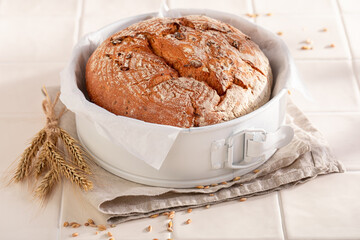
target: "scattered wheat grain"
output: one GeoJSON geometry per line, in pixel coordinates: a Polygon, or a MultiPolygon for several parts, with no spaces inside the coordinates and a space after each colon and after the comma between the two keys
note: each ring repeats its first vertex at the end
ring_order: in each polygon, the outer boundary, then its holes
{"type": "Polygon", "coordinates": [[[98,225],[97,226],[99,231],[103,231],[107,229],[108,228],[104,225],[100,225],[102,224],[98,225]]]}
{"type": "Polygon", "coordinates": [[[231,181],[236,181],[240,180],[240,178],[242,177],[238,176],[232,179],[234,180],[231,181]]]}

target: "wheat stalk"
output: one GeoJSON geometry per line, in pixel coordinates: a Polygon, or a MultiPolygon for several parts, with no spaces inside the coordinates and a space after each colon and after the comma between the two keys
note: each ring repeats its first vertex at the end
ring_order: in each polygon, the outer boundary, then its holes
{"type": "Polygon", "coordinates": [[[48,149],[48,155],[57,169],[59,169],[61,173],[73,183],[77,184],[79,187],[86,191],[92,189],[92,182],[90,181],[72,166],[66,163],[62,156],[56,151],[56,148],[54,144],[48,141],[45,147],[48,149]]]}
{"type": "Polygon", "coordinates": [[[35,176],[36,180],[46,171],[38,186],[34,191],[35,195],[45,200],[50,194],[52,190],[61,177],[64,176],[85,191],[92,189],[93,185],[91,181],[87,179],[87,174],[91,174],[91,171],[86,161],[88,157],[85,152],[74,138],[70,136],[67,132],[59,127],[59,120],[66,110],[64,107],[56,116],[55,107],[59,99],[59,92],[56,96],[54,101],[52,102],[45,88],[42,89],[46,97],[42,104],[43,110],[47,118],[46,126],[40,131],[36,135],[32,140],[30,145],[22,154],[18,165],[11,181],[18,182],[23,181],[28,175],[35,176]],[[59,139],[63,142],[72,160],[73,164],[68,163],[63,156],[58,151],[57,144],[58,146],[59,139]]]}
{"type": "Polygon", "coordinates": [[[59,178],[59,176],[55,169],[52,169],[46,173],[39,185],[35,191],[35,196],[37,196],[42,199],[44,199],[47,197],[48,197],[52,190],[54,185],[58,182],[59,178]]]}
{"type": "Polygon", "coordinates": [[[47,154],[46,149],[45,147],[42,147],[38,156],[37,162],[35,163],[34,168],[36,178],[38,178],[42,173],[46,167],[47,165],[48,158],[47,154]]]}
{"type": "Polygon", "coordinates": [[[83,152],[78,145],[77,141],[73,138],[65,131],[61,129],[60,130],[60,137],[63,141],[64,142],[67,149],[71,154],[75,165],[76,165],[84,171],[85,173],[90,174],[91,174],[91,171],[88,165],[85,160],[83,152]]]}
{"type": "Polygon", "coordinates": [[[25,149],[25,150],[21,156],[18,166],[14,175],[13,179],[16,183],[22,180],[27,176],[29,175],[29,171],[33,158],[35,158],[40,148],[44,142],[45,140],[46,133],[44,129],[40,131],[39,131],[35,137],[33,138],[29,147],[25,149]]]}

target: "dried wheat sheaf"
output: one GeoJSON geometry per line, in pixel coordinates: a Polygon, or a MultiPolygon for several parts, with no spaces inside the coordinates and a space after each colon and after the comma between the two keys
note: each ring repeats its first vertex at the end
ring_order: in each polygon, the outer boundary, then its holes
{"type": "Polygon", "coordinates": [[[92,173],[87,162],[88,156],[76,140],[72,137],[64,130],[59,127],[59,120],[65,111],[64,107],[57,116],[55,110],[55,106],[59,100],[59,92],[53,102],[51,100],[44,86],[43,91],[46,97],[42,104],[43,110],[47,117],[46,126],[35,135],[29,147],[25,149],[20,158],[18,165],[12,178],[12,181],[17,182],[23,181],[27,178],[37,182],[34,192],[36,196],[42,199],[46,199],[50,194],[56,184],[63,176],[82,189],[86,191],[92,189],[93,183],[88,179],[88,175],[92,173]],[[60,151],[62,145],[67,153],[60,151]]]}

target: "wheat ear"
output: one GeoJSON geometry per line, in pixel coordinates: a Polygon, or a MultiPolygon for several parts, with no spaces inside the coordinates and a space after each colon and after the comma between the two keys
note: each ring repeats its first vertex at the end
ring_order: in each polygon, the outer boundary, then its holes
{"type": "Polygon", "coordinates": [[[64,142],[69,153],[71,153],[74,164],[76,165],[84,171],[85,173],[90,174],[91,174],[91,171],[85,159],[84,158],[84,154],[82,150],[80,148],[77,141],[66,132],[65,130],[61,129],[60,130],[60,137],[63,141],[64,142]]]}
{"type": "Polygon", "coordinates": [[[30,146],[27,148],[25,150],[22,154],[17,168],[15,173],[13,179],[16,183],[22,180],[27,176],[29,175],[29,171],[33,158],[35,157],[43,143],[44,143],[46,134],[45,130],[44,129],[37,133],[37,134],[32,140],[30,146]]]}
{"type": "Polygon", "coordinates": [[[36,188],[35,193],[36,196],[42,199],[44,199],[48,197],[52,190],[54,185],[58,182],[59,178],[59,176],[56,170],[52,169],[51,170],[47,172],[41,181],[38,187],[36,188]]]}
{"type": "Polygon", "coordinates": [[[34,166],[34,169],[36,178],[38,178],[43,172],[48,164],[48,157],[46,152],[47,152],[45,147],[42,147],[39,153],[37,161],[34,166]]]}
{"type": "Polygon", "coordinates": [[[90,181],[72,166],[66,163],[62,156],[56,151],[56,148],[54,144],[48,141],[45,146],[47,149],[48,153],[47,153],[50,158],[53,162],[55,168],[59,169],[61,173],[73,183],[75,183],[81,188],[86,191],[90,190],[93,186],[91,181],[90,181]]]}

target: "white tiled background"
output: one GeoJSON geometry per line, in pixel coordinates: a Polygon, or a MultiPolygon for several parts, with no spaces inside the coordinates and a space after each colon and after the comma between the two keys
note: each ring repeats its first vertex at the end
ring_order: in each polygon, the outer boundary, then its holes
{"type": "MultiPolygon", "coordinates": [[[[139,220],[121,224],[110,230],[116,239],[217,239],[360,239],[360,48],[360,1],[353,0],[168,0],[169,8],[209,8],[241,15],[245,17],[247,13],[255,13],[259,16],[251,20],[275,32],[283,32],[282,37],[288,45],[304,82],[315,100],[311,101],[294,92],[291,97],[327,138],[336,156],[343,162],[347,169],[347,173],[324,176],[294,188],[250,199],[245,202],[234,201],[213,206],[209,209],[197,209],[190,213],[181,212],[176,214],[173,233],[166,232],[166,217],[139,220]],[[307,38],[313,42],[314,50],[300,50],[307,38]],[[154,226],[151,234],[144,231],[148,225],[154,226]],[[187,225],[183,224],[190,217],[193,223],[187,225]],[[328,48],[328,44],[335,44],[335,48],[328,48]],[[327,28],[326,33],[320,30],[327,28]]],[[[158,10],[161,0],[0,0],[0,174],[6,173],[10,164],[18,157],[30,139],[45,123],[41,110],[41,85],[59,85],[59,73],[69,58],[73,46],[82,35],[121,18],[133,15],[158,10]]],[[[82,223],[91,218],[104,223],[103,217],[76,191],[66,184],[62,189],[58,188],[45,208],[33,199],[26,186],[0,187],[0,239],[72,239],[71,234],[76,231],[80,235],[75,239],[109,239],[104,232],[95,236],[95,230],[83,227],[77,229],[61,228],[63,221],[78,221],[82,223]]]]}

